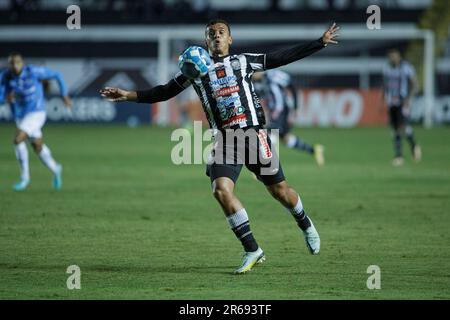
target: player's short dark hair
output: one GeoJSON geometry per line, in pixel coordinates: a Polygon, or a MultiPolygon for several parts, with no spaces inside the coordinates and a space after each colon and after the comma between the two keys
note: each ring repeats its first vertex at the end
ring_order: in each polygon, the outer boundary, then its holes
{"type": "Polygon", "coordinates": [[[226,25],[229,33],[231,36],[231,31],[229,23],[225,20],[221,19],[213,19],[211,20],[207,23],[207,24],[205,28],[206,30],[209,27],[218,23],[221,23],[226,25]]]}

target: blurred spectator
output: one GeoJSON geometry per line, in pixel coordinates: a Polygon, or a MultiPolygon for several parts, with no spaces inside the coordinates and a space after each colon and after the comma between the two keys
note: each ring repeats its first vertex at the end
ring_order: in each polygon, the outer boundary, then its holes
{"type": "Polygon", "coordinates": [[[205,17],[206,20],[212,19],[215,15],[215,11],[212,7],[209,0],[191,0],[191,6],[194,12],[195,13],[205,17]]]}
{"type": "Polygon", "coordinates": [[[191,0],[191,6],[194,12],[199,13],[204,13],[208,12],[211,8],[210,4],[208,0],[191,0]]]}
{"type": "Polygon", "coordinates": [[[15,22],[16,22],[20,21],[21,17],[25,11],[35,10],[38,8],[37,1],[35,0],[11,0],[11,8],[12,14],[11,12],[10,19],[15,22]]]}

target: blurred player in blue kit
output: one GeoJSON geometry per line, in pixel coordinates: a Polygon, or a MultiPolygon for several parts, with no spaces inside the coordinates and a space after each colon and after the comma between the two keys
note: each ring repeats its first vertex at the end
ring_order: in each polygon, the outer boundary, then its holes
{"type": "Polygon", "coordinates": [[[13,142],[15,150],[16,157],[19,163],[20,171],[20,180],[12,187],[16,191],[22,191],[26,189],[30,182],[30,177],[28,155],[28,150],[25,141],[29,140],[35,152],[46,167],[49,168],[53,175],[53,187],[57,190],[61,189],[62,185],[62,165],[55,161],[50,150],[43,140],[42,128],[46,120],[45,101],[42,81],[52,79],[56,80],[59,86],[60,92],[66,106],[70,107],[72,103],[65,84],[59,72],[50,69],[42,66],[26,65],[22,56],[20,53],[11,53],[8,58],[9,68],[0,74],[0,104],[6,100],[10,105],[16,123],[17,129],[13,142]]]}

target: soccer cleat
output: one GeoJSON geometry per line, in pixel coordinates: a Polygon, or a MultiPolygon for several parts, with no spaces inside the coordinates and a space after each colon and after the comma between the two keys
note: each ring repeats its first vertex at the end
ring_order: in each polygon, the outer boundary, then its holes
{"type": "Polygon", "coordinates": [[[392,164],[395,167],[402,166],[404,163],[404,159],[401,157],[397,157],[393,159],[392,164]]]}
{"type": "Polygon", "coordinates": [[[257,247],[259,248],[254,252],[244,252],[243,257],[243,261],[241,265],[233,272],[236,274],[242,274],[251,271],[251,270],[255,264],[264,262],[265,261],[265,257],[264,253],[261,248],[257,247]]]}
{"type": "Polygon", "coordinates": [[[323,145],[317,144],[318,145],[314,145],[314,157],[316,162],[318,166],[323,166],[325,163],[324,153],[324,149],[323,145]]]}
{"type": "Polygon", "coordinates": [[[62,165],[58,165],[58,168],[56,173],[54,174],[53,179],[53,186],[55,190],[60,190],[62,187],[62,165]]]}
{"type": "Polygon", "coordinates": [[[20,180],[20,181],[15,184],[14,183],[13,190],[16,191],[22,191],[26,189],[29,183],[29,180],[20,180]]]}
{"type": "Polygon", "coordinates": [[[413,150],[413,157],[415,162],[419,162],[420,161],[422,157],[422,153],[421,148],[419,145],[415,145],[414,149],[413,150]]]}
{"type": "Polygon", "coordinates": [[[311,219],[308,218],[310,222],[311,226],[309,227],[304,231],[303,232],[305,239],[306,244],[308,249],[309,249],[310,253],[314,255],[319,253],[320,249],[320,238],[318,233],[311,220],[311,219]]]}

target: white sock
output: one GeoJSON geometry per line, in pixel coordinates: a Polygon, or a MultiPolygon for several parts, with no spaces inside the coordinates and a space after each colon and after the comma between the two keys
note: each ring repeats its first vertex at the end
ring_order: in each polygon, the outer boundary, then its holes
{"type": "Polygon", "coordinates": [[[227,217],[226,218],[229,224],[231,229],[235,228],[241,225],[249,220],[248,217],[246,210],[243,208],[242,208],[235,213],[227,217]]]}
{"type": "Polygon", "coordinates": [[[53,158],[50,151],[48,147],[44,144],[42,147],[42,149],[39,155],[39,157],[44,164],[45,165],[55,174],[58,172],[59,166],[53,158]]]}
{"type": "Polygon", "coordinates": [[[311,221],[304,210],[300,197],[298,195],[298,201],[294,208],[288,208],[288,210],[292,215],[296,221],[299,228],[303,231],[307,231],[310,226],[311,228],[311,221]]]}
{"type": "Polygon", "coordinates": [[[227,217],[227,220],[232,230],[235,235],[239,240],[243,246],[245,252],[254,252],[258,250],[258,245],[256,241],[250,228],[250,225],[248,220],[248,216],[246,211],[243,207],[235,213],[227,217]]]}
{"type": "Polygon", "coordinates": [[[20,174],[21,180],[29,180],[30,178],[29,170],[28,151],[27,147],[25,142],[22,142],[16,145],[15,146],[15,151],[16,157],[19,163],[20,169],[20,174]]]}
{"type": "Polygon", "coordinates": [[[298,201],[294,208],[287,208],[290,213],[294,215],[298,215],[301,214],[304,208],[303,207],[302,202],[299,196],[298,197],[298,201]]]}

